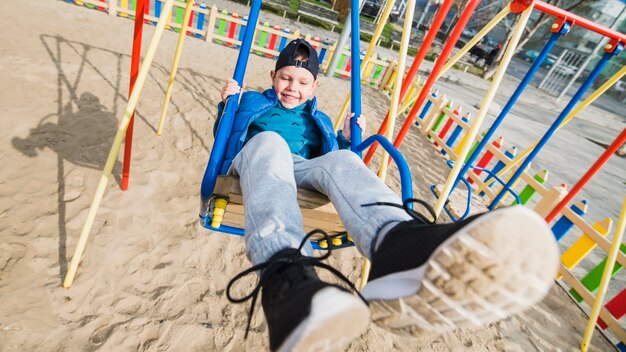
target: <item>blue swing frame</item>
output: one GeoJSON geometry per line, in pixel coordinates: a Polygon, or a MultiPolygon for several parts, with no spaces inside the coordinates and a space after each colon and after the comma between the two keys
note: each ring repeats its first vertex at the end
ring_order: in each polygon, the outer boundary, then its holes
{"type": "MultiPolygon", "coordinates": [[[[224,225],[217,227],[211,226],[212,218],[212,201],[215,197],[214,193],[215,185],[224,161],[226,150],[233,126],[235,114],[238,108],[239,93],[228,97],[217,129],[213,146],[201,185],[200,224],[210,230],[243,236],[245,229],[224,225]]],[[[361,142],[361,129],[356,123],[356,117],[351,122],[352,139],[351,144],[351,150],[361,157],[361,152],[375,142],[379,143],[396,163],[400,174],[403,201],[412,198],[412,181],[409,168],[405,159],[399,151],[382,135],[374,135],[361,142]]],[[[351,11],[351,58],[352,62],[351,85],[352,96],[351,103],[351,111],[357,116],[361,116],[361,85],[360,68],[361,64],[359,35],[353,35],[359,32],[359,11],[351,11]]],[[[233,78],[238,84],[242,86],[261,6],[261,0],[252,0],[248,23],[245,30],[237,61],[233,78]]],[[[346,233],[342,233],[331,237],[339,237],[343,240],[341,245],[327,244],[334,249],[353,246],[346,233]]],[[[351,9],[359,9],[359,0],[351,0],[351,9]]],[[[312,241],[313,249],[328,249],[322,247],[318,241],[312,241]]],[[[412,204],[408,203],[408,207],[412,208],[412,204]]]]}
{"type": "MultiPolygon", "coordinates": [[[[581,99],[611,58],[622,52],[624,45],[619,42],[611,52],[605,52],[594,68],[573,96],[571,100],[558,116],[537,144],[506,183],[489,170],[472,165],[516,102],[556,43],[558,39],[568,34],[573,24],[565,20],[560,28],[556,28],[523,78],[513,94],[471,155],[467,159],[454,182],[450,194],[454,191],[460,182],[464,182],[468,188],[467,205],[464,214],[456,219],[445,206],[444,209],[454,222],[465,219],[470,212],[471,208],[472,188],[464,177],[470,168],[483,171],[489,174],[496,182],[500,183],[503,187],[489,205],[488,209],[493,210],[507,193],[511,193],[516,199],[517,204],[521,204],[519,197],[512,189],[515,183],[558,128],[563,121],[581,99]]],[[[437,196],[434,184],[430,190],[437,196]]],[[[449,161],[448,166],[453,167],[449,161]]]]}

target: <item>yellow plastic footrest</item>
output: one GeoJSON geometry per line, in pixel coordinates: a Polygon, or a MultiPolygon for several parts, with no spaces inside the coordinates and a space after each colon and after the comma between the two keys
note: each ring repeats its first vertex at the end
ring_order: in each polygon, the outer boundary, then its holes
{"type": "Polygon", "coordinates": [[[226,206],[227,206],[228,202],[226,199],[222,198],[217,198],[214,202],[214,208],[213,210],[211,226],[215,228],[219,228],[220,227],[223,220],[224,215],[226,206]]]}

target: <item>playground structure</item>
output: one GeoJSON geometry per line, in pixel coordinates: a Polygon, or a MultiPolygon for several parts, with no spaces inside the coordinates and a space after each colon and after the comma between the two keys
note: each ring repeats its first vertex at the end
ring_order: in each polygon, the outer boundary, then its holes
{"type": "MultiPolygon", "coordinates": [[[[550,223],[558,240],[576,227],[584,233],[576,244],[563,254],[559,280],[564,280],[577,300],[588,302],[601,319],[598,325],[602,328],[610,327],[620,341],[618,348],[625,349],[626,333],[619,323],[626,310],[626,289],[615,296],[600,310],[604,286],[608,284],[608,278],[617,274],[626,262],[626,247],[620,246],[625,214],[623,209],[612,243],[604,237],[611,232],[611,221],[602,221],[592,226],[584,217],[586,202],[580,201],[568,207],[581,188],[626,139],[626,130],[622,132],[569,193],[564,186],[548,188],[544,186],[547,172],[534,175],[529,171],[530,163],[552,134],[595,100],[626,74],[626,68],[622,69],[591,95],[576,105],[604,64],[620,51],[625,41],[623,34],[607,30],[577,16],[565,12],[538,1],[531,5],[515,1],[494,18],[476,37],[447,62],[457,32],[462,31],[478,1],[470,2],[429,77],[423,82],[414,76],[428,49],[430,32],[427,36],[411,67],[402,80],[398,72],[404,72],[402,61],[406,55],[400,55],[397,63],[371,60],[365,53],[360,72],[351,70],[352,62],[359,63],[361,55],[351,58],[344,49],[346,69],[337,73],[342,76],[350,76],[354,72],[365,73],[358,81],[373,84],[392,95],[391,110],[381,128],[392,132],[393,120],[399,116],[406,116],[407,129],[416,122],[421,133],[431,138],[451,162],[453,170],[443,188],[439,188],[438,212],[445,209],[454,217],[460,218],[466,215],[447,202],[448,195],[464,177],[471,179],[466,185],[476,195],[486,200],[491,209],[503,204],[506,187],[493,183],[499,179],[510,189],[520,189],[519,202],[530,205],[550,223]],[[449,97],[431,90],[434,82],[509,12],[520,13],[516,35],[520,32],[533,7],[538,10],[545,11],[559,19],[553,28],[553,34],[540,55],[547,55],[551,46],[575,24],[610,37],[612,41],[606,49],[605,57],[587,79],[579,91],[554,123],[546,137],[538,141],[526,151],[518,155],[515,148],[502,153],[502,143],[491,139],[498,124],[497,120],[482,137],[477,133],[493,95],[516,46],[513,39],[507,48],[502,63],[476,117],[462,116],[462,107],[455,108],[449,97]],[[599,247],[608,253],[608,258],[582,279],[576,278],[572,270],[594,247],[599,247]],[[599,275],[604,270],[612,275],[599,275]],[[471,166],[478,159],[477,167],[471,166]]],[[[181,34],[172,74],[175,76],[177,58],[182,50],[182,39],[187,34],[198,35],[216,43],[236,47],[243,44],[242,30],[251,20],[246,21],[235,16],[196,7],[189,1],[178,25],[170,21],[169,26],[175,30],[179,25],[181,34]],[[200,13],[208,16],[207,32],[198,33],[199,19],[200,13]],[[194,14],[197,29],[190,28],[194,14]]],[[[129,104],[110,154],[116,158],[123,136],[132,130],[132,115],[160,36],[167,24],[165,20],[159,20],[155,34],[147,51],[141,70],[136,72],[136,89],[131,88],[129,104]]],[[[257,51],[264,55],[276,56],[282,43],[298,35],[261,25],[257,26],[256,43],[246,50],[257,51]],[[260,33],[266,33],[262,46],[260,33]]],[[[108,160],[87,222],[93,221],[110,173],[108,160]]],[[[330,43],[309,38],[319,50],[321,68],[336,51],[330,43]]],[[[498,118],[504,118],[538,67],[532,67],[498,118]]],[[[141,11],[142,1],[137,1],[135,33],[144,21],[157,19],[150,16],[140,17],[146,10],[141,11]]],[[[78,265],[87,237],[82,235],[72,262],[78,265]]],[[[103,1],[76,1],[105,11],[110,2],[103,1]]],[[[162,14],[168,14],[176,4],[176,11],[184,9],[171,0],[159,7],[162,14]]],[[[440,9],[431,31],[436,34],[437,24],[447,14],[446,3],[440,9]]],[[[120,15],[133,16],[133,11],[129,9],[123,12],[123,0],[116,8],[120,15]]],[[[384,156],[379,172],[384,178],[387,162],[384,156]]],[[[87,225],[82,231],[88,235],[90,229],[87,225]]],[[[352,92],[361,89],[357,82],[352,92]]],[[[595,326],[593,314],[589,326],[595,326]]],[[[168,90],[171,95],[172,76],[168,90]]]]}

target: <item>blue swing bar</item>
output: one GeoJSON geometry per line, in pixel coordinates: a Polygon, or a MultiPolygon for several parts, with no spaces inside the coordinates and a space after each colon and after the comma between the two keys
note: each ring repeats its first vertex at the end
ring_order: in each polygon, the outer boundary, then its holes
{"type": "MultiPolygon", "coordinates": [[[[562,122],[573,109],[612,57],[619,54],[623,49],[623,43],[618,43],[611,52],[605,52],[599,62],[580,87],[567,105],[550,127],[535,147],[524,160],[506,184],[509,188],[521,175],[543,147],[555,132],[562,122]]],[[[503,197],[505,193],[502,191],[498,193],[489,206],[490,210],[494,209],[503,197]]]]}
{"type": "MultiPolygon", "coordinates": [[[[355,114],[351,121],[351,150],[355,152],[359,157],[362,157],[361,148],[359,152],[357,146],[361,145],[362,135],[361,128],[356,124],[357,119],[361,114],[361,86],[360,69],[361,65],[360,52],[359,9],[360,9],[359,0],[351,0],[351,8],[350,12],[351,16],[351,59],[352,63],[351,78],[351,111],[355,114]]],[[[338,47],[336,52],[340,51],[338,47]]]]}
{"type": "MultiPolygon", "coordinates": [[[[202,181],[201,190],[201,198],[200,217],[204,219],[208,216],[208,205],[214,189],[217,178],[221,170],[224,161],[226,148],[232,129],[234,121],[234,115],[238,108],[239,94],[235,94],[228,97],[223,112],[219,125],[216,132],[215,139],[208,164],[202,181]]],[[[238,57],[233,78],[242,86],[255,31],[258,20],[261,4],[261,0],[252,0],[249,17],[244,36],[238,57]]]]}
{"type": "MultiPolygon", "coordinates": [[[[402,199],[403,201],[412,198],[412,181],[409,167],[403,155],[394,147],[392,143],[383,136],[378,134],[376,134],[369,137],[363,142],[353,149],[354,152],[358,154],[367,148],[375,142],[378,142],[388,153],[395,162],[397,164],[400,176],[402,199]]],[[[412,209],[412,203],[407,205],[412,209]]]]}
{"type": "MultiPolygon", "coordinates": [[[[447,207],[443,208],[452,221],[456,222],[465,219],[469,215],[471,208],[471,201],[472,197],[471,186],[469,182],[464,177],[459,180],[464,183],[468,192],[466,200],[466,209],[464,213],[457,218],[452,213],[447,207]]],[[[472,169],[477,170],[484,172],[488,175],[488,178],[492,178],[498,183],[503,186],[503,189],[507,192],[512,194],[515,199],[514,204],[522,204],[521,200],[518,194],[513,191],[508,185],[496,175],[497,171],[495,172],[486,168],[475,166],[472,167],[472,169]]],[[[436,197],[438,197],[435,184],[430,187],[432,194],[436,197]]],[[[451,168],[453,168],[454,160],[448,160],[447,165],[451,168]]]]}
{"type": "MultiPolygon", "coordinates": [[[[567,34],[572,26],[565,21],[562,26],[554,31],[533,63],[501,112],[483,137],[481,141],[471,154],[461,169],[452,187],[452,192],[458,185],[472,166],[474,162],[478,157],[480,153],[486,146],[491,138],[495,133],[497,129],[508,114],[520,96],[532,79],[556,43],[559,38],[567,34]]],[[[469,187],[468,203],[471,204],[471,187],[469,187]]],[[[469,213],[469,209],[465,213],[469,213]]]]}

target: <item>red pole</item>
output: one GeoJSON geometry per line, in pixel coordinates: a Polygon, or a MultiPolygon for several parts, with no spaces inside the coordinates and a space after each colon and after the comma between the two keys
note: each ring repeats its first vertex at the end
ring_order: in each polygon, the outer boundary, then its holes
{"type": "Polygon", "coordinates": [[[606,162],[626,141],[626,127],[605,151],[584,175],[565,197],[548,215],[545,219],[547,223],[550,223],[560,212],[577,194],[595,174],[606,162]]]}
{"type": "MultiPolygon", "coordinates": [[[[189,19],[188,24],[189,29],[190,28],[193,28],[193,23],[194,13],[192,9],[189,19]]],[[[186,34],[187,35],[192,35],[191,31],[187,31],[186,34]]]]}
{"type": "MultiPolygon", "coordinates": [[[[104,11],[105,9],[105,7],[99,6],[96,8],[101,11],[104,11]]],[[[104,3],[106,1],[104,0],[100,0],[100,2],[104,3]]]]}
{"type": "MultiPolygon", "coordinates": [[[[150,11],[150,0],[145,0],[145,4],[144,6],[145,8],[144,15],[149,15],[150,11]]],[[[151,21],[145,20],[144,19],[144,23],[148,23],[151,21]]]]}
{"type": "Polygon", "coordinates": [[[315,36],[312,41],[311,45],[313,48],[313,49],[317,50],[317,48],[319,44],[320,39],[319,36],[315,36]]]}
{"type": "MultiPolygon", "coordinates": [[[[274,51],[277,39],[277,35],[276,33],[272,33],[268,47],[270,50],[274,51]]],[[[280,27],[277,23],[273,28],[274,31],[280,31],[280,27]]],[[[275,55],[270,54],[266,54],[265,56],[271,58],[275,55]]]]}
{"type": "Polygon", "coordinates": [[[393,145],[397,148],[399,147],[415,119],[418,110],[424,102],[427,95],[454,47],[480,0],[470,0],[466,6],[461,16],[435,64],[427,80],[422,88],[414,106],[394,141],[393,145]]]}
{"type": "MultiPolygon", "coordinates": [[[[236,12],[232,14],[233,21],[230,22],[230,25],[228,33],[228,38],[233,39],[234,37],[235,32],[237,24],[234,20],[238,19],[238,15],[236,12]]],[[[225,44],[228,46],[232,46],[232,43],[228,42],[225,44]]]]}
{"type": "MultiPolygon", "coordinates": [[[[449,117],[444,126],[438,135],[439,139],[441,139],[443,143],[444,142],[445,142],[444,138],[452,126],[455,121],[453,118],[449,117]]],[[[453,112],[455,116],[459,116],[459,111],[461,108],[460,104],[453,112]]],[[[433,143],[438,147],[438,143],[437,142],[433,143]]]]}
{"type": "MultiPolygon", "coordinates": [[[[605,306],[605,307],[611,314],[616,320],[620,320],[626,313],[626,289],[625,289],[611,299],[605,306]]],[[[598,324],[604,331],[608,327],[604,321],[600,318],[598,320],[598,324]]]]}
{"type": "MultiPolygon", "coordinates": [[[[138,74],[140,61],[143,24],[145,3],[145,0],[138,0],[136,6],[136,12],[131,63],[131,73],[129,92],[129,97],[132,92],[138,74]]],[[[132,146],[132,140],[134,120],[134,113],[133,111],[126,134],[124,149],[124,153],[123,168],[121,186],[121,190],[127,190],[128,188],[130,169],[130,165],[132,146]]]]}
{"type": "Polygon", "coordinates": [[[576,25],[585,28],[614,40],[624,43],[626,43],[626,35],[596,23],[583,17],[577,15],[566,11],[555,6],[546,3],[542,1],[536,0],[534,5],[534,9],[549,14],[562,20],[566,19],[576,25]]]}
{"type": "MultiPolygon", "coordinates": [[[[434,40],[450,9],[454,2],[453,0],[445,0],[438,12],[410,68],[402,82],[400,93],[399,104],[400,105],[418,70],[434,40]]],[[[363,160],[366,165],[368,166],[378,146],[378,143],[373,143],[363,160]]],[[[389,116],[389,111],[388,111],[377,133],[382,135],[387,131],[389,116]]]]}
{"type": "MultiPolygon", "coordinates": [[[[351,68],[352,64],[351,61],[351,57],[349,57],[345,68],[345,71],[350,72],[351,72],[351,68]]],[[[348,77],[348,75],[343,75],[342,77],[345,79],[349,78],[348,77]]]]}

